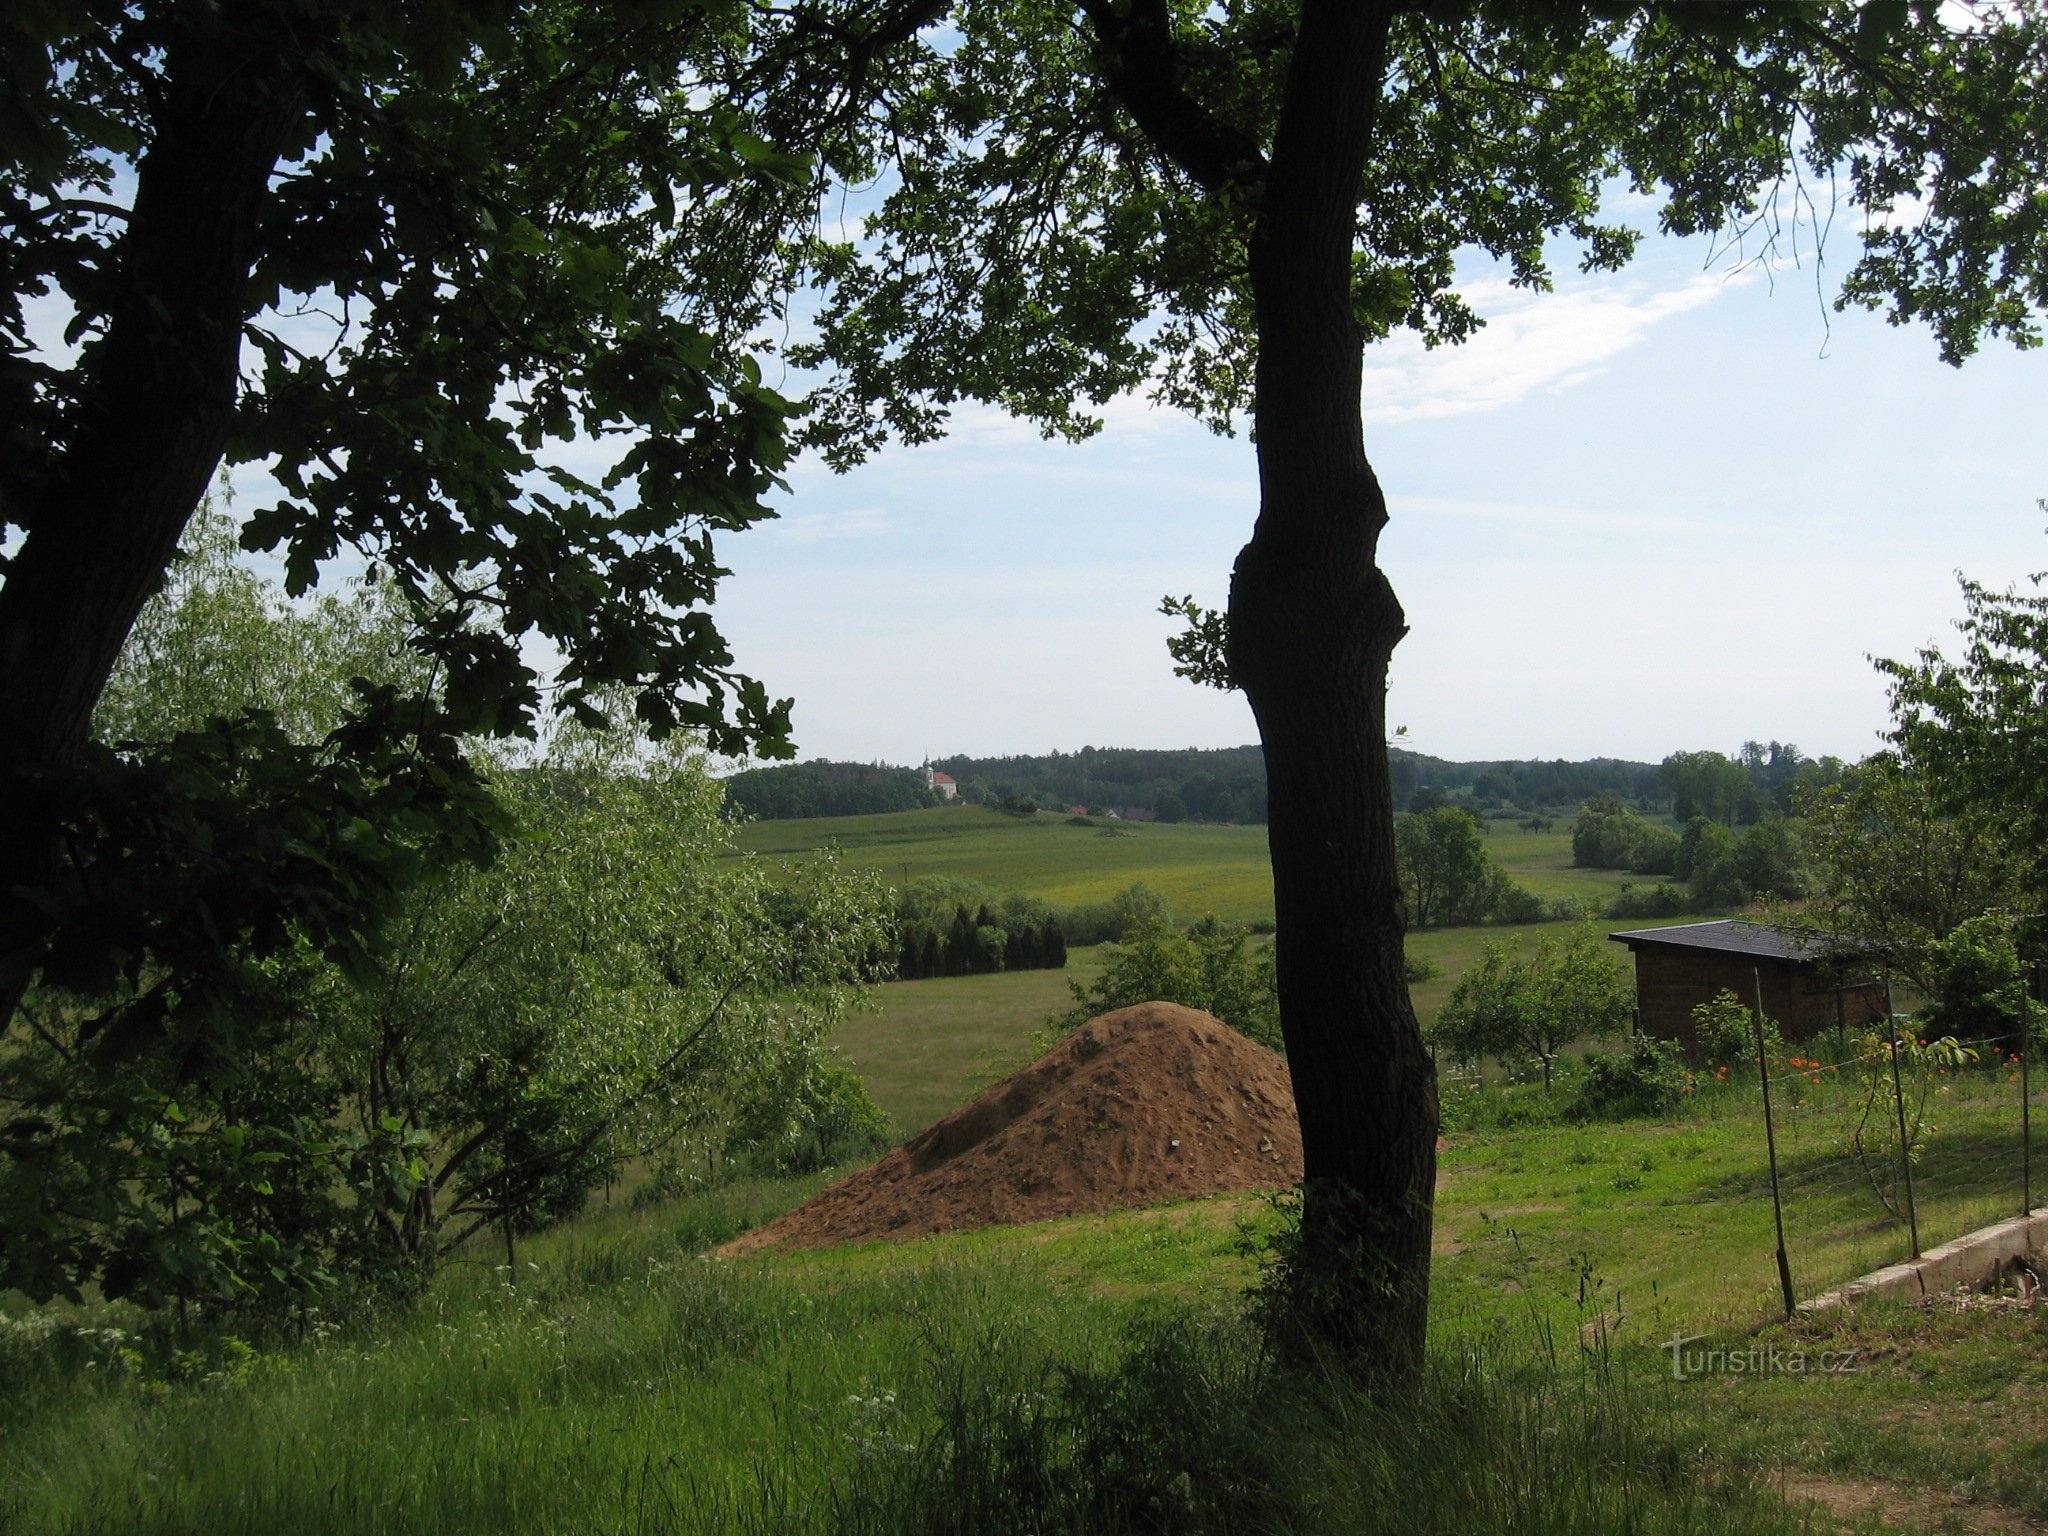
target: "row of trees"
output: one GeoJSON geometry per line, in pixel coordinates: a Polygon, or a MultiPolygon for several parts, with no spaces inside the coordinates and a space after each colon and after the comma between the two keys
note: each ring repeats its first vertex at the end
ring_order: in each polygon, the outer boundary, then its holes
{"type": "Polygon", "coordinates": [[[729,806],[740,815],[753,820],[795,819],[880,814],[926,808],[940,803],[940,797],[926,786],[922,771],[879,764],[854,764],[815,759],[801,763],[751,769],[728,776],[722,781],[729,806]]]}
{"type": "Polygon", "coordinates": [[[956,906],[951,921],[943,925],[926,916],[899,916],[897,978],[904,980],[1037,969],[1065,969],[1068,947],[1057,916],[1014,913],[998,917],[985,904],[972,911],[963,903],[956,906]]]}

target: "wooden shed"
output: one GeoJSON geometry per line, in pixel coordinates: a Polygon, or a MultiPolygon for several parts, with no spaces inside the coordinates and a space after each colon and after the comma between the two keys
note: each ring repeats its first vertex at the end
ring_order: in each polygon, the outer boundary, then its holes
{"type": "Polygon", "coordinates": [[[1697,1032],[1691,1010],[1726,989],[1754,1007],[1760,984],[1764,1010],[1789,1039],[1804,1039],[1839,1026],[1858,1028],[1885,1015],[1883,983],[1872,979],[1864,957],[1828,955],[1813,936],[1764,924],[1725,920],[1611,933],[1611,938],[1630,947],[1635,965],[1638,1027],[1693,1049],[1697,1032]]]}

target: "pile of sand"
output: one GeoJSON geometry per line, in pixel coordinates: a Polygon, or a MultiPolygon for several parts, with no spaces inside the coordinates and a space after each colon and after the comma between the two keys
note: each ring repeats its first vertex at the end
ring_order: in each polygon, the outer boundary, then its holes
{"type": "Polygon", "coordinates": [[[1302,1177],[1302,1151],[1286,1060],[1203,1013],[1156,1001],[1113,1012],[1089,1022],[1038,1059],[869,1167],[820,1192],[807,1204],[718,1250],[732,1255],[774,1246],[811,1247],[878,1238],[895,1238],[1131,1208],[1191,1197],[1287,1186],[1302,1177]]]}

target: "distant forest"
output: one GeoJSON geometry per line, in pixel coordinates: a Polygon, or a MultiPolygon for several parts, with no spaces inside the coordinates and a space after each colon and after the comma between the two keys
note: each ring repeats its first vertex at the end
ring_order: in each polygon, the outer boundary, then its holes
{"type": "MultiPolygon", "coordinates": [[[[933,760],[931,767],[952,777],[967,803],[1109,815],[1146,820],[1263,823],[1267,815],[1263,756],[1257,745],[1232,748],[1164,750],[1083,747],[1078,752],[987,758],[956,756],[933,760]]],[[[1610,759],[1453,762],[1396,748],[1390,751],[1396,808],[1406,810],[1418,793],[1456,798],[1480,810],[1569,813],[1594,796],[1610,793],[1645,809],[1663,809],[1672,795],[1656,764],[1610,759]]],[[[748,816],[763,820],[884,813],[938,804],[920,768],[815,761],[747,770],[725,780],[729,804],[748,816]]]]}

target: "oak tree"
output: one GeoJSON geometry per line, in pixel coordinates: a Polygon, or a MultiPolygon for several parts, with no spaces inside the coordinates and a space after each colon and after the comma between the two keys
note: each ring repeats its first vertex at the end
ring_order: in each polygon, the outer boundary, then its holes
{"type": "MultiPolygon", "coordinates": [[[[1077,4],[933,4],[919,54],[901,60],[876,106],[878,151],[897,178],[851,236],[821,235],[811,269],[827,291],[814,340],[794,355],[833,371],[812,419],[841,463],[888,438],[936,436],[955,402],[987,400],[1070,436],[1096,429],[1095,405],[1134,389],[1225,427],[1249,421],[1259,462],[1259,515],[1234,570],[1226,616],[1190,611],[1198,630],[1175,651],[1184,672],[1241,687],[1256,714],[1268,770],[1282,1021],[1297,1086],[1308,1179],[1299,1258],[1309,1333],[1368,1370],[1412,1366],[1424,1336],[1437,1113],[1434,1076],[1406,992],[1384,709],[1388,661],[1408,621],[1375,556],[1388,509],[1361,432],[1362,348],[1400,328],[1455,343],[1483,322],[1459,286],[1459,259],[1474,250],[1501,261],[1518,287],[1546,287],[1566,246],[1587,271],[1622,266],[1640,233],[1600,208],[1624,184],[1657,197],[1664,231],[1778,230],[1795,178],[1828,178],[1871,215],[1841,298],[1931,325],[1945,359],[1960,361],[1988,334],[2032,344],[2048,278],[2038,195],[2047,129],[2038,110],[2047,23],[2034,8],[1895,3],[1682,4],[1656,0],[1243,0],[1212,7],[1169,0],[1077,0],[1077,4]]],[[[828,37],[856,10],[821,1],[791,9],[790,30],[828,37]]]]}

